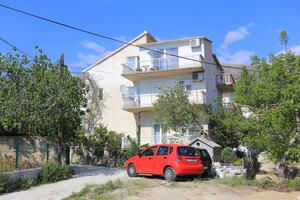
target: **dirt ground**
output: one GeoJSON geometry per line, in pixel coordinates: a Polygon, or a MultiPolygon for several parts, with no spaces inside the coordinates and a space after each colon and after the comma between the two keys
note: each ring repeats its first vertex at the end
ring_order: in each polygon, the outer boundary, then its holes
{"type": "Polygon", "coordinates": [[[255,187],[245,186],[235,186],[235,187],[219,184],[213,181],[181,182],[172,183],[170,184],[162,180],[152,179],[147,179],[144,183],[129,187],[126,190],[128,191],[122,191],[123,195],[118,199],[135,200],[165,200],[169,199],[176,200],[300,200],[300,192],[290,192],[288,193],[272,191],[262,190],[255,187]]]}

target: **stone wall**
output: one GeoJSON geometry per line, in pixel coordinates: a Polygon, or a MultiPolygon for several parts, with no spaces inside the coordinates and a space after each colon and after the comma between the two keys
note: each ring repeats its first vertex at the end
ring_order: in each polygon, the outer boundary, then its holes
{"type": "Polygon", "coordinates": [[[0,136],[0,172],[7,171],[11,171],[17,168],[20,169],[27,169],[37,167],[44,161],[51,160],[57,160],[57,146],[55,142],[48,139],[44,137],[32,137],[10,136],[0,136]]]}

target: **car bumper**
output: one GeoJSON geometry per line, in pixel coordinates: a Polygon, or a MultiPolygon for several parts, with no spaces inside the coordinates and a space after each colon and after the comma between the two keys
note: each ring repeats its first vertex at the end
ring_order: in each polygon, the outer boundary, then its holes
{"type": "Polygon", "coordinates": [[[177,175],[200,175],[202,174],[204,169],[203,170],[203,165],[201,164],[190,165],[182,163],[177,163],[176,166],[175,171],[177,175]]]}

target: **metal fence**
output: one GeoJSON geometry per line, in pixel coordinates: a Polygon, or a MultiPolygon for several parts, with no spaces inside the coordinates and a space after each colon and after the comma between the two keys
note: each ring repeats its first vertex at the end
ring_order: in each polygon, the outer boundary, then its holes
{"type": "Polygon", "coordinates": [[[55,142],[51,141],[46,138],[39,137],[35,138],[15,137],[0,137],[0,172],[5,172],[9,171],[33,168],[35,167],[39,167],[43,162],[51,160],[57,160],[57,146],[55,142]]]}

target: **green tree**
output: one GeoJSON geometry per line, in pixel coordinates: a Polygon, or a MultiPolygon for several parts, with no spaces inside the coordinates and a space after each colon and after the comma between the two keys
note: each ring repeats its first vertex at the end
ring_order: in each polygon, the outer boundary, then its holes
{"type": "Polygon", "coordinates": [[[193,104],[189,101],[187,93],[181,86],[177,85],[174,87],[162,90],[161,91],[158,97],[158,99],[154,105],[154,110],[156,118],[154,119],[158,122],[162,124],[165,130],[172,130],[176,132],[180,133],[182,129],[187,129],[192,126],[196,126],[202,133],[202,123],[205,118],[203,107],[201,105],[193,104]]]}
{"type": "Polygon", "coordinates": [[[299,136],[296,131],[295,114],[295,110],[300,107],[300,57],[295,55],[290,52],[276,56],[273,56],[267,61],[254,56],[253,63],[256,69],[251,72],[244,70],[242,73],[242,77],[237,86],[235,96],[235,101],[241,105],[248,108],[248,112],[252,114],[248,119],[244,118],[244,123],[248,123],[248,127],[253,127],[253,129],[248,132],[245,142],[253,147],[260,148],[268,152],[271,157],[275,160],[280,160],[288,150],[298,143],[294,141],[299,141],[299,136]]]}
{"type": "Polygon", "coordinates": [[[280,34],[280,40],[282,45],[284,45],[285,49],[286,50],[287,50],[287,46],[288,42],[289,39],[286,31],[281,31],[280,34]]]}
{"type": "MultiPolygon", "coordinates": [[[[4,130],[0,134],[30,136],[46,136],[57,140],[58,129],[63,129],[64,135],[63,141],[67,143],[72,141],[80,129],[81,123],[82,108],[86,102],[84,85],[82,81],[77,77],[72,76],[70,72],[66,67],[64,70],[64,79],[61,79],[58,63],[50,61],[46,55],[39,51],[34,60],[28,60],[26,56],[21,56],[17,54],[9,53],[5,55],[0,54],[0,129],[4,130]]],[[[59,157],[59,163],[63,159],[59,157]]]]}

